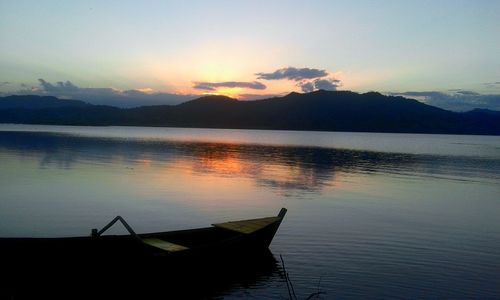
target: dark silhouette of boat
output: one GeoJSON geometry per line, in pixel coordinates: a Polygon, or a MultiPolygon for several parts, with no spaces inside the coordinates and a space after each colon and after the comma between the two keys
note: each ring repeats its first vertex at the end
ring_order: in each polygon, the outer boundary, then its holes
{"type": "Polygon", "coordinates": [[[286,209],[282,208],[277,216],[212,224],[212,227],[175,231],[140,234],[136,234],[123,218],[118,216],[101,230],[93,229],[91,235],[87,237],[49,238],[0,238],[0,250],[9,257],[28,259],[36,257],[40,259],[68,257],[82,259],[86,258],[109,261],[114,260],[145,258],[162,258],[175,261],[179,261],[185,258],[193,259],[225,255],[235,255],[253,252],[257,250],[264,250],[268,248],[286,213],[286,209]],[[127,235],[103,235],[103,233],[113,225],[119,220],[131,234],[127,235]]]}
{"type": "Polygon", "coordinates": [[[39,297],[46,295],[54,299],[66,299],[77,295],[92,298],[97,297],[112,298],[135,295],[140,298],[158,296],[174,299],[197,298],[202,299],[217,297],[234,286],[245,285],[253,286],[271,276],[277,276],[277,263],[268,247],[273,239],[286,213],[283,207],[277,216],[213,224],[212,227],[156,233],[136,234],[123,218],[118,216],[101,230],[92,229],[92,235],[85,237],[51,238],[0,238],[0,263],[5,280],[0,280],[0,299],[4,296],[14,299],[39,297]],[[103,235],[105,231],[120,220],[130,234],[126,235],[103,235]]]}

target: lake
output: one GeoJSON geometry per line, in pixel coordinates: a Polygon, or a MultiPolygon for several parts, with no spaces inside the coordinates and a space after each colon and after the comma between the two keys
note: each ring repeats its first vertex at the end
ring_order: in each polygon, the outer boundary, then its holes
{"type": "MultiPolygon", "coordinates": [[[[322,298],[481,298],[500,298],[500,137],[443,135],[201,129],[126,127],[89,127],[14,125],[2,124],[0,128],[0,237],[47,237],[88,235],[91,228],[103,226],[116,215],[122,215],[138,233],[204,227],[211,223],[276,215],[281,207],[288,207],[288,213],[270,248],[276,259],[282,256],[298,297],[304,299],[319,288],[323,293],[322,298]]],[[[279,263],[278,268],[249,282],[234,282],[208,297],[272,299],[289,297],[279,263]]],[[[124,233],[118,226],[111,232],[124,233]]]]}

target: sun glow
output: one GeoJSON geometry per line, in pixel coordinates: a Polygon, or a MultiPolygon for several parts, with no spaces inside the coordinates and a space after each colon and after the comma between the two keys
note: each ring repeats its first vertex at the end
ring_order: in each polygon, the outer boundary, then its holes
{"type": "Polygon", "coordinates": [[[219,95],[226,96],[237,99],[239,98],[239,96],[243,89],[241,88],[234,88],[220,87],[222,88],[218,88],[214,91],[204,92],[203,95],[219,95]]]}

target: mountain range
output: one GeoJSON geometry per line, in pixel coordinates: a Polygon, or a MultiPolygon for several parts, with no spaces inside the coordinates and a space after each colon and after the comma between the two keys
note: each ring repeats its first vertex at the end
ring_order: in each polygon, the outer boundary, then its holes
{"type": "Polygon", "coordinates": [[[419,133],[462,134],[477,134],[500,135],[500,112],[481,109],[461,113],[444,110],[415,100],[397,96],[388,96],[375,92],[361,94],[349,91],[328,91],[320,90],[309,93],[291,93],[285,96],[253,101],[240,101],[224,96],[206,96],[176,105],[145,106],[133,108],[122,108],[89,104],[82,101],[61,99],[48,96],[16,96],[0,97],[0,123],[50,124],[65,125],[94,125],[154,126],[250,129],[336,131],[419,133]]]}

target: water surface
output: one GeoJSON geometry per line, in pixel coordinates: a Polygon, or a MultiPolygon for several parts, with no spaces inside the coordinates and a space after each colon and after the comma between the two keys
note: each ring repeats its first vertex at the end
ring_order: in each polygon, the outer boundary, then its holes
{"type": "MultiPolygon", "coordinates": [[[[99,227],[118,214],[124,216],[137,232],[144,232],[203,227],[214,222],[273,215],[282,207],[290,209],[271,247],[275,257],[282,255],[299,298],[305,298],[320,286],[325,298],[498,298],[500,294],[500,228],[498,213],[500,209],[500,138],[483,136],[353,133],[119,127],[92,127],[0,125],[0,236],[60,236],[87,235],[92,227],[99,227]]],[[[233,283],[215,296],[225,297],[286,298],[288,293],[279,269],[249,283],[233,283]]]]}

